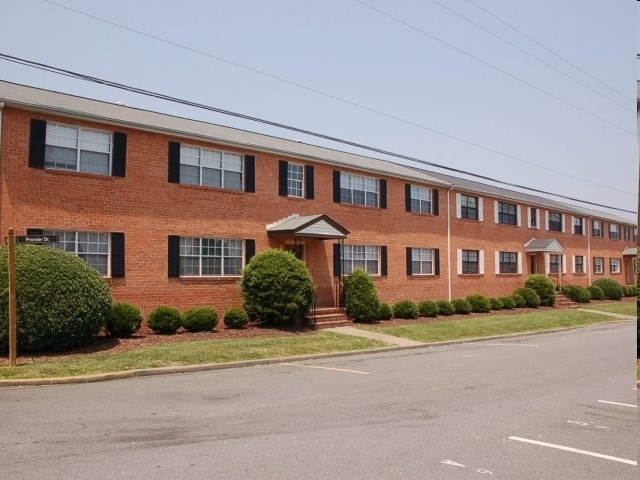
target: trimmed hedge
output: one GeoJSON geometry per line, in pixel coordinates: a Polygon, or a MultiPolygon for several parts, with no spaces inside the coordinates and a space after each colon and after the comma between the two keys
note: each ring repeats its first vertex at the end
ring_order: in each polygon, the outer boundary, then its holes
{"type": "Polygon", "coordinates": [[[390,305],[386,303],[379,303],[378,317],[376,317],[380,320],[388,320],[392,318],[393,314],[392,310],[390,305]]]}
{"type": "Polygon", "coordinates": [[[604,300],[605,296],[603,290],[599,286],[595,285],[591,285],[587,287],[591,295],[591,299],[594,300],[604,300]]]}
{"type": "MultiPolygon", "coordinates": [[[[111,314],[112,299],[108,284],[97,270],[78,257],[49,247],[30,245],[16,245],[17,352],[45,351],[49,350],[60,351],[88,344],[106,323],[111,314]]],[[[0,247],[0,351],[8,352],[8,247],[0,247]]]]}
{"type": "Polygon", "coordinates": [[[629,297],[638,296],[638,289],[636,286],[632,285],[622,286],[623,290],[623,296],[625,297],[629,297]]]}
{"type": "Polygon", "coordinates": [[[451,302],[454,308],[455,313],[459,314],[463,314],[466,315],[471,313],[472,309],[472,307],[470,303],[465,299],[455,299],[451,302]]]}
{"type": "Polygon", "coordinates": [[[586,287],[575,285],[566,285],[563,289],[563,293],[569,298],[574,301],[580,303],[589,303],[591,300],[591,293],[586,287]]]}
{"type": "Polygon", "coordinates": [[[438,314],[438,307],[436,302],[429,300],[425,300],[418,303],[419,316],[424,317],[436,317],[438,314]]]}
{"type": "Polygon", "coordinates": [[[394,317],[404,319],[416,319],[419,315],[419,311],[417,305],[413,302],[409,300],[400,300],[394,304],[392,308],[394,317]]]}
{"type": "Polygon", "coordinates": [[[371,276],[362,269],[357,269],[345,278],[343,294],[346,314],[348,318],[356,322],[363,322],[370,323],[376,321],[379,316],[380,305],[379,298],[372,280],[371,276]]]}
{"type": "Polygon", "coordinates": [[[503,302],[498,298],[490,298],[489,300],[490,302],[491,310],[501,310],[505,307],[504,306],[503,302]]]}
{"type": "Polygon", "coordinates": [[[179,311],[173,307],[165,306],[159,306],[150,313],[147,319],[147,326],[156,333],[165,334],[174,334],[182,325],[182,317],[179,311]]]}
{"type": "Polygon", "coordinates": [[[124,302],[120,302],[112,304],[111,314],[106,323],[105,328],[112,336],[122,338],[131,336],[140,329],[143,319],[139,308],[131,304],[124,302]]]}
{"type": "Polygon", "coordinates": [[[523,298],[525,302],[525,306],[531,308],[538,308],[540,305],[540,298],[537,292],[531,288],[527,287],[520,287],[513,292],[517,294],[523,298]]]}
{"type": "Polygon", "coordinates": [[[523,296],[517,293],[512,293],[511,297],[514,302],[514,307],[517,308],[524,308],[527,306],[525,300],[523,296]]]}
{"type": "MultiPolygon", "coordinates": [[[[502,303],[503,309],[512,309],[516,307],[516,303],[513,297],[513,296],[509,297],[500,297],[499,300],[502,303]]],[[[524,298],[523,301],[524,303],[524,298]]]]}
{"type": "Polygon", "coordinates": [[[446,300],[441,300],[436,302],[436,303],[438,307],[438,311],[439,315],[448,316],[449,316],[455,313],[455,308],[451,302],[446,300]]]}
{"type": "Polygon", "coordinates": [[[538,294],[539,300],[539,305],[546,306],[553,306],[555,303],[555,286],[551,279],[545,275],[534,274],[529,276],[525,282],[524,287],[533,289],[538,294]]]}
{"type": "Polygon", "coordinates": [[[188,332],[206,332],[211,331],[218,325],[218,318],[217,311],[210,307],[195,307],[184,312],[182,325],[188,332]]]}
{"type": "Polygon", "coordinates": [[[225,311],[223,318],[223,322],[226,327],[239,329],[242,328],[248,324],[249,318],[248,314],[243,310],[239,308],[232,307],[225,311]]]}
{"type": "Polygon", "coordinates": [[[595,281],[591,285],[597,286],[601,288],[604,294],[605,299],[614,300],[620,300],[623,296],[623,290],[621,285],[616,281],[608,278],[604,278],[595,281]]]}
{"type": "Polygon", "coordinates": [[[471,311],[475,313],[488,313],[491,309],[491,304],[489,298],[483,295],[475,294],[466,296],[466,301],[468,301],[471,306],[471,311]]]}

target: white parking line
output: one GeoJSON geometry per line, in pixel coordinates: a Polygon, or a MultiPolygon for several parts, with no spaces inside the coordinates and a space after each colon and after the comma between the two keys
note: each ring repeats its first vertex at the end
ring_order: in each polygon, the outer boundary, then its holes
{"type": "Polygon", "coordinates": [[[565,446],[548,443],[519,437],[512,436],[508,439],[511,440],[552,448],[564,451],[586,455],[627,464],[637,466],[637,462],[635,461],[603,454],[588,451],[565,446]]]}
{"type": "Polygon", "coordinates": [[[367,372],[354,370],[336,368],[328,367],[316,366],[299,364],[295,363],[281,363],[280,365],[296,366],[298,367],[311,368],[327,370],[334,371],[360,374],[364,375],[368,375],[371,373],[367,372]]]}
{"type": "Polygon", "coordinates": [[[511,343],[481,343],[469,342],[474,345],[485,346],[509,346],[528,347],[538,347],[541,345],[533,344],[511,343]]]}
{"type": "Polygon", "coordinates": [[[637,405],[623,403],[610,401],[602,400],[598,400],[599,403],[603,403],[608,404],[622,406],[633,408],[637,408],[637,405]]]}

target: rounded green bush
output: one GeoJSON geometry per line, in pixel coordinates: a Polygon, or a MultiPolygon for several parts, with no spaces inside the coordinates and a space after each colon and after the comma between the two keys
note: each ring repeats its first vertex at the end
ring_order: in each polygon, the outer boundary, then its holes
{"type": "Polygon", "coordinates": [[[438,307],[435,301],[425,300],[418,303],[419,316],[424,317],[436,317],[438,314],[438,307]]]}
{"type": "Polygon", "coordinates": [[[575,302],[582,303],[589,303],[591,299],[591,293],[586,287],[575,285],[565,285],[562,290],[565,295],[570,299],[575,302]]]}
{"type": "Polygon", "coordinates": [[[376,321],[379,316],[380,304],[376,290],[372,280],[371,276],[361,269],[357,269],[345,278],[343,291],[345,308],[347,317],[356,322],[365,322],[370,323],[376,321]]]}
{"type": "Polygon", "coordinates": [[[601,288],[604,294],[605,299],[614,300],[619,300],[623,297],[623,293],[622,286],[616,280],[604,278],[595,281],[591,284],[601,288]]]}
{"type": "Polygon", "coordinates": [[[213,330],[218,324],[218,316],[216,310],[210,307],[195,307],[184,312],[182,324],[183,328],[190,332],[208,332],[213,330]]]}
{"type": "Polygon", "coordinates": [[[599,286],[595,285],[592,285],[587,287],[591,295],[591,299],[594,300],[604,300],[605,296],[603,290],[599,286]]]}
{"type": "Polygon", "coordinates": [[[453,305],[450,301],[446,300],[441,300],[436,302],[436,303],[438,307],[438,311],[439,315],[448,316],[449,316],[455,313],[455,309],[453,305]]]}
{"type": "Polygon", "coordinates": [[[516,308],[524,308],[527,306],[525,300],[523,296],[517,293],[512,293],[511,297],[514,302],[515,309],[516,308]]]}
{"type": "Polygon", "coordinates": [[[454,299],[451,303],[453,304],[454,310],[456,314],[462,314],[467,315],[471,313],[472,309],[470,302],[465,299],[454,299]]]}
{"type": "MultiPolygon", "coordinates": [[[[18,352],[55,350],[59,351],[88,344],[106,323],[111,313],[111,295],[109,286],[97,270],[78,257],[64,252],[43,246],[27,245],[16,245],[16,256],[17,348],[18,352]]],[[[7,247],[0,247],[0,351],[8,352],[8,256],[7,247]]]]}
{"type": "MultiPolygon", "coordinates": [[[[500,297],[499,300],[502,304],[502,308],[505,309],[512,309],[516,307],[516,303],[513,297],[506,296],[504,297],[500,297]]],[[[523,302],[524,304],[524,300],[523,298],[523,302]]]]}
{"type": "Polygon", "coordinates": [[[381,320],[388,320],[392,318],[393,314],[392,310],[389,304],[385,303],[380,303],[379,306],[378,315],[378,319],[381,320]]]}
{"type": "Polygon", "coordinates": [[[124,337],[130,337],[140,329],[143,319],[139,308],[131,304],[124,302],[117,302],[112,305],[111,314],[109,318],[107,319],[105,327],[108,332],[113,336],[121,338],[124,337]]]}
{"type": "Polygon", "coordinates": [[[419,313],[417,305],[413,302],[409,300],[401,300],[396,302],[392,307],[393,314],[395,318],[408,319],[414,319],[418,317],[419,313]]]}
{"type": "Polygon", "coordinates": [[[248,314],[243,310],[239,308],[232,307],[225,311],[223,318],[223,322],[226,327],[240,329],[247,325],[249,318],[248,314]]]}
{"type": "Polygon", "coordinates": [[[555,286],[552,280],[545,275],[534,274],[534,275],[529,276],[525,282],[524,287],[533,289],[538,295],[540,302],[539,304],[543,306],[553,306],[555,303],[555,286]]]}
{"type": "Polygon", "coordinates": [[[147,326],[156,333],[165,334],[174,334],[182,325],[182,317],[180,313],[177,309],[167,306],[159,306],[150,313],[147,319],[147,326]]]}
{"type": "Polygon", "coordinates": [[[243,306],[249,316],[261,322],[276,325],[292,325],[304,319],[308,313],[313,301],[314,286],[311,275],[305,263],[300,260],[292,253],[279,249],[268,249],[253,257],[243,271],[240,286],[243,296],[243,306]]]}
{"type": "Polygon", "coordinates": [[[477,294],[467,295],[466,299],[471,306],[471,311],[475,313],[488,313],[491,309],[491,304],[489,299],[485,296],[477,294]]]}
{"type": "Polygon", "coordinates": [[[625,297],[629,297],[638,296],[638,289],[636,286],[632,285],[622,286],[623,290],[623,296],[625,297]]]}
{"type": "Polygon", "coordinates": [[[493,297],[489,299],[491,308],[491,310],[501,310],[505,308],[503,302],[498,298],[493,298],[493,297]]]}
{"type": "Polygon", "coordinates": [[[531,288],[527,287],[520,287],[513,292],[520,295],[524,299],[526,307],[533,308],[538,308],[540,305],[540,298],[536,291],[531,288]]]}

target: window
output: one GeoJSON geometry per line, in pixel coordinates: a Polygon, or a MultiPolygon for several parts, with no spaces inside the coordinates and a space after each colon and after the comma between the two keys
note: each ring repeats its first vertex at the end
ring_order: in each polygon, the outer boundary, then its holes
{"type": "Polygon", "coordinates": [[[596,274],[603,274],[604,272],[604,258],[602,257],[594,257],[593,260],[593,272],[596,274]]]}
{"type": "Polygon", "coordinates": [[[407,270],[407,275],[438,275],[439,273],[437,264],[439,253],[438,249],[426,248],[408,248],[407,253],[408,257],[407,270]]]}
{"type": "Polygon", "coordinates": [[[553,231],[560,232],[564,232],[563,223],[563,214],[556,212],[548,212],[548,230],[553,231]]]}
{"type": "Polygon", "coordinates": [[[573,217],[573,233],[579,235],[583,235],[584,231],[583,226],[583,218],[579,217],[573,217]]]}
{"type": "Polygon", "coordinates": [[[280,196],[299,198],[314,199],[314,167],[310,165],[303,165],[280,160],[279,165],[278,192],[280,196]]]}
{"type": "Polygon", "coordinates": [[[529,228],[538,229],[539,227],[539,210],[536,208],[529,208],[529,228]]]}
{"type": "Polygon", "coordinates": [[[378,246],[350,245],[344,245],[342,250],[343,270],[344,268],[343,274],[348,275],[357,269],[361,269],[371,275],[379,275],[379,261],[380,257],[379,252],[380,250],[378,246]]]}
{"type": "Polygon", "coordinates": [[[610,273],[613,274],[617,274],[621,273],[621,262],[620,258],[610,258],[610,273]]]}
{"type": "Polygon", "coordinates": [[[585,257],[583,256],[575,256],[574,259],[574,273],[579,274],[585,273],[584,263],[585,257]]]}
{"type": "Polygon", "coordinates": [[[378,182],[375,178],[341,172],[340,179],[340,203],[344,203],[351,204],[369,206],[378,206],[378,194],[379,196],[378,182]]]}
{"type": "Polygon", "coordinates": [[[638,242],[638,229],[639,228],[635,227],[633,229],[633,242],[636,243],[638,242]]]}
{"type": "Polygon", "coordinates": [[[500,224],[509,225],[519,225],[519,218],[517,205],[500,202],[496,202],[496,223],[500,224]]]}
{"type": "Polygon", "coordinates": [[[631,237],[631,230],[629,226],[623,226],[622,229],[623,233],[623,237],[624,241],[630,241],[631,237]]]}
{"type": "Polygon", "coordinates": [[[620,236],[619,225],[610,222],[609,227],[609,238],[613,240],[619,240],[620,236]]]}
{"type": "Polygon", "coordinates": [[[68,126],[48,123],[46,129],[46,141],[44,167],[48,168],[109,175],[110,171],[111,143],[111,133],[68,126]]]}
{"type": "Polygon", "coordinates": [[[429,188],[412,185],[407,184],[408,194],[407,211],[418,213],[431,214],[436,214],[434,191],[429,188]]]}
{"type": "Polygon", "coordinates": [[[180,145],[180,183],[187,184],[223,188],[237,190],[242,190],[242,168],[243,164],[241,155],[225,152],[184,145],[180,145]]]}
{"type": "Polygon", "coordinates": [[[562,272],[561,265],[562,267],[562,255],[558,254],[550,254],[549,257],[549,273],[553,274],[557,274],[562,272]]]}
{"type": "Polygon", "coordinates": [[[53,248],[78,256],[95,268],[104,276],[109,275],[109,240],[110,234],[103,232],[85,232],[65,231],[47,230],[42,233],[48,235],[57,235],[59,242],[48,244],[53,248]]]}
{"type": "Polygon", "coordinates": [[[303,198],[304,190],[304,169],[303,165],[288,162],[287,179],[287,196],[301,198],[303,198]]]}
{"type": "Polygon", "coordinates": [[[462,250],[462,274],[476,274],[480,273],[479,264],[479,251],[475,250],[462,250]]]}
{"type": "Polygon", "coordinates": [[[180,276],[237,276],[241,274],[243,263],[243,241],[238,239],[197,238],[193,237],[180,237],[179,248],[180,276]]]}
{"type": "Polygon", "coordinates": [[[497,273],[503,274],[510,273],[519,273],[519,256],[517,252],[499,252],[499,259],[498,269],[497,273]]]}
{"type": "Polygon", "coordinates": [[[593,237],[600,238],[604,237],[603,236],[603,222],[598,220],[593,220],[592,223],[592,233],[593,237]]]}
{"type": "Polygon", "coordinates": [[[481,220],[480,209],[481,202],[480,202],[478,197],[470,196],[462,194],[459,196],[460,214],[460,218],[474,220],[481,220]]]}

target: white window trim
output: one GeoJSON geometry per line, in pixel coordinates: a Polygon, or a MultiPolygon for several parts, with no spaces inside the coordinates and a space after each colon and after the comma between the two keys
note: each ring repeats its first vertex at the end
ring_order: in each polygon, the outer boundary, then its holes
{"type": "MultiPolygon", "coordinates": [[[[500,272],[500,253],[511,253],[513,252],[499,251],[495,251],[495,273],[499,275],[515,275],[512,273],[504,273],[500,272]]],[[[517,256],[517,274],[522,274],[522,252],[515,252],[517,256]]]]}
{"type": "Polygon", "coordinates": [[[540,229],[540,214],[541,210],[537,208],[533,207],[529,207],[527,208],[528,218],[528,225],[527,223],[528,228],[536,229],[540,229]],[[532,220],[533,216],[532,214],[533,210],[536,210],[536,226],[532,226],[532,220]]]}
{"type": "Polygon", "coordinates": [[[484,262],[485,264],[485,257],[484,250],[468,249],[457,249],[457,271],[458,275],[484,275],[485,271],[484,262]],[[462,274],[462,254],[463,250],[474,250],[478,251],[478,274],[462,274]]]}
{"type": "MultiPolygon", "coordinates": [[[[484,222],[483,213],[483,198],[479,196],[476,197],[477,201],[478,217],[478,222],[484,222]]],[[[461,212],[461,201],[462,193],[456,193],[456,218],[462,219],[461,212]]],[[[469,195],[465,194],[465,196],[474,197],[474,195],[469,195]]],[[[466,218],[463,220],[471,220],[466,218]]]]}
{"type": "MultiPolygon", "coordinates": [[[[76,154],[76,168],[74,169],[51,167],[45,167],[45,169],[81,173],[87,173],[95,175],[111,176],[112,175],[114,139],[113,138],[113,131],[82,127],[77,125],[54,122],[46,122],[47,129],[50,126],[54,126],[74,129],[77,130],[77,145],[75,146],[76,154]],[[80,146],[82,131],[89,132],[94,132],[109,135],[109,149],[108,158],[107,173],[88,172],[81,170],[81,160],[80,151],[93,151],[91,150],[82,150],[80,146]]],[[[72,148],[47,143],[45,139],[45,148],[48,146],[64,148],[72,148]]],[[[46,155],[45,157],[45,164],[46,166],[46,155]]],[[[101,154],[105,152],[97,152],[101,154]]]]}
{"type": "MultiPolygon", "coordinates": [[[[224,266],[222,267],[223,273],[218,275],[214,274],[180,274],[180,278],[237,278],[241,277],[243,269],[247,266],[245,265],[246,251],[246,242],[244,239],[236,238],[208,237],[201,237],[181,236],[180,239],[199,239],[199,272],[202,272],[202,240],[229,240],[240,241],[242,249],[241,256],[241,266],[240,273],[236,274],[224,274],[224,266]]],[[[180,254],[179,257],[181,261],[184,256],[180,254]]],[[[222,256],[221,258],[231,258],[222,256]]]]}
{"type": "Polygon", "coordinates": [[[293,162],[287,162],[287,196],[291,198],[305,198],[305,165],[293,162]],[[289,175],[291,166],[300,167],[302,171],[301,186],[301,195],[295,195],[291,194],[289,187],[289,183],[290,179],[289,175]]]}

